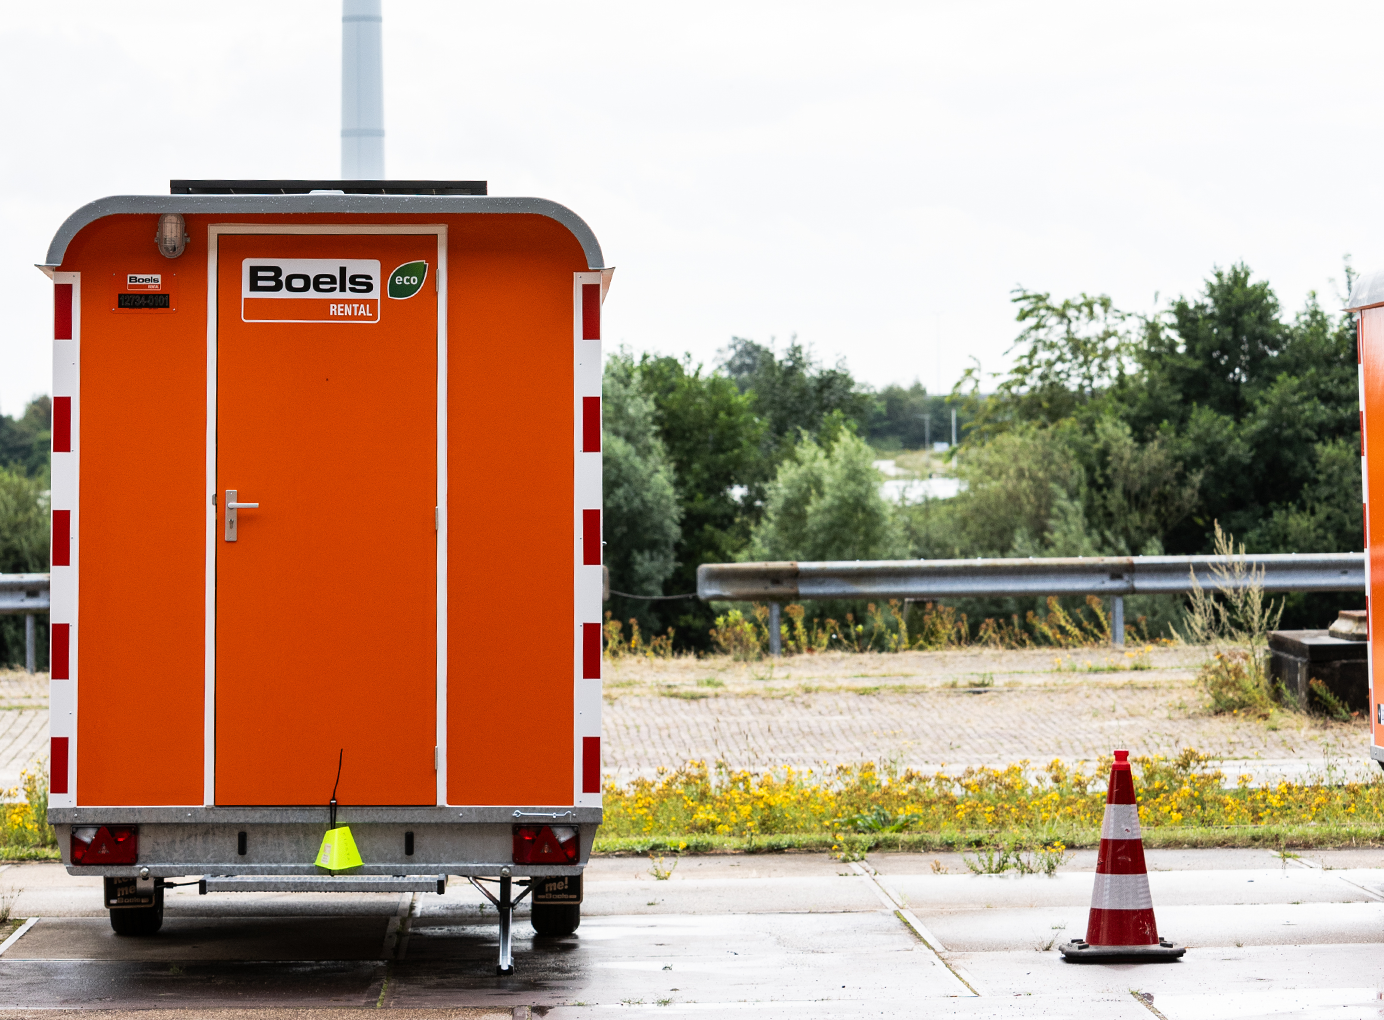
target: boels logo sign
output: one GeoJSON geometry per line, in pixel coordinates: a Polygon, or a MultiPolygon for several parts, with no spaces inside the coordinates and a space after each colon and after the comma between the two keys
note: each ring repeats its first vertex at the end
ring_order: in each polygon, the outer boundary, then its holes
{"type": "Polygon", "coordinates": [[[382,290],[391,299],[407,299],[418,293],[427,277],[428,263],[424,261],[409,262],[398,267],[382,282],[380,262],[376,260],[286,259],[250,259],[242,261],[242,319],[247,322],[339,322],[374,323],[380,320],[382,290]]]}

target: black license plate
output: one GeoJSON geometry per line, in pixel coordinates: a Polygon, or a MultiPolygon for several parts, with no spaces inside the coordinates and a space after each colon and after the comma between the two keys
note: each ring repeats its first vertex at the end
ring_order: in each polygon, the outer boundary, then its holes
{"type": "Polygon", "coordinates": [[[582,876],[580,874],[567,876],[532,878],[532,901],[537,904],[578,904],[582,902],[583,896],[582,876]]]}
{"type": "Polygon", "coordinates": [[[152,891],[142,895],[138,888],[138,880],[133,877],[107,877],[104,879],[106,907],[154,906],[154,895],[152,891]]]}

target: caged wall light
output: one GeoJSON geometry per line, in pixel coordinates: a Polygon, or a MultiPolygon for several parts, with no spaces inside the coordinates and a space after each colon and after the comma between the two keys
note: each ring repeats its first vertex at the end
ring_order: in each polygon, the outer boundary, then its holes
{"type": "Polygon", "coordinates": [[[156,234],[156,244],[161,254],[168,258],[177,258],[183,253],[188,242],[188,237],[183,216],[179,214],[166,213],[160,216],[156,234]]]}

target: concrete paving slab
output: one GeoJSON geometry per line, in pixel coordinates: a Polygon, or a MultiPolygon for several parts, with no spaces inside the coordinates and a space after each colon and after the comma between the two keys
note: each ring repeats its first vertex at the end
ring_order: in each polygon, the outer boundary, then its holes
{"type": "Polygon", "coordinates": [[[199,1018],[206,1007],[273,1007],[291,1003],[300,1007],[375,1007],[386,975],[386,964],[380,961],[316,963],[271,963],[236,961],[192,962],[176,965],[166,963],[92,960],[49,961],[10,960],[8,954],[0,959],[0,1007],[26,1007],[30,1008],[119,1006],[126,1009],[167,1008],[174,1005],[199,1018]]]}
{"type": "Polygon", "coordinates": [[[578,1020],[583,1017],[617,1015],[624,1020],[656,1020],[672,1016],[751,1016],[758,1020],[856,1020],[863,1017],[873,1020],[984,1020],[1097,1020],[1153,1020],[1153,1014],[1127,992],[1088,996],[1019,996],[1004,998],[949,998],[918,1000],[912,1003],[879,1003],[868,999],[852,1002],[781,1001],[777,1002],[672,1002],[665,1006],[615,1004],[556,1008],[544,1013],[545,1020],[578,1020]]]}
{"type": "MultiPolygon", "coordinates": [[[[1284,861],[1275,851],[1257,848],[1144,849],[1149,871],[1228,871],[1305,866],[1329,870],[1352,869],[1384,869],[1384,847],[1288,851],[1296,856],[1284,861]]],[[[964,861],[968,855],[974,860],[974,854],[942,852],[928,853],[902,853],[882,851],[867,854],[867,862],[883,875],[934,875],[934,861],[945,870],[939,873],[965,875],[972,873],[964,861]]],[[[1058,868],[1059,872],[1094,872],[1099,851],[1093,848],[1070,851],[1069,860],[1058,868]]]]}
{"type": "MultiPolygon", "coordinates": [[[[1173,1020],[1183,1020],[1169,1008],[1183,1009],[1186,1016],[1281,1015],[1254,1003],[1254,996],[1283,995],[1283,1009],[1292,1009],[1288,996],[1310,991],[1339,996],[1346,1002],[1357,1001],[1361,989],[1376,995],[1384,985],[1384,957],[1377,944],[1334,944],[1328,952],[1314,952],[1306,946],[1271,946],[1190,950],[1181,960],[1168,963],[1096,964],[1069,964],[1057,953],[999,952],[953,954],[950,959],[970,975],[984,997],[1010,997],[1025,993],[1080,996],[1135,990],[1153,995],[1153,1005],[1173,1020]],[[1219,1012],[1201,1013],[1204,1002],[1217,1001],[1219,1012]],[[1241,1001],[1252,1004],[1246,1014],[1237,1013],[1241,1001]],[[1182,1007],[1175,1007],[1176,997],[1187,997],[1182,1007]]],[[[1376,1001],[1374,1009],[1384,1011],[1384,1002],[1376,1001]]]]}
{"type": "Polygon", "coordinates": [[[389,921],[385,918],[342,917],[333,919],[289,917],[166,918],[160,933],[151,937],[125,937],[114,934],[107,918],[43,918],[3,954],[3,961],[80,959],[109,961],[174,962],[224,960],[295,961],[340,961],[377,960],[385,957],[389,921]]]}
{"type": "MultiPolygon", "coordinates": [[[[748,854],[664,856],[663,868],[672,865],[671,882],[713,878],[747,880],[775,878],[833,877],[850,871],[848,866],[824,853],[791,853],[787,854],[748,854]]],[[[655,882],[650,858],[646,856],[598,857],[592,859],[585,872],[587,884],[606,881],[637,880],[655,882]]]]}
{"type": "MultiPolygon", "coordinates": [[[[1384,904],[1371,902],[1347,904],[1273,904],[1234,906],[1155,906],[1158,930],[1162,936],[1189,947],[1217,947],[1291,945],[1325,946],[1348,943],[1384,943],[1384,904]]],[[[1059,907],[962,910],[935,913],[912,909],[947,949],[956,952],[1055,951],[1057,944],[1086,934],[1089,909],[1088,905],[1059,907]]]]}
{"type": "Polygon", "coordinates": [[[851,873],[827,878],[778,878],[743,881],[730,879],[688,880],[680,882],[609,881],[590,884],[583,908],[584,916],[636,914],[724,914],[768,911],[828,913],[846,911],[878,911],[881,904],[862,876],[851,873]]]}
{"type": "Polygon", "coordinates": [[[97,876],[70,876],[61,864],[46,862],[26,862],[11,865],[0,872],[0,897],[11,899],[11,914],[18,917],[43,916],[104,916],[106,912],[102,904],[102,879],[97,876]]]}
{"type": "MultiPolygon", "coordinates": [[[[54,1009],[0,1009],[0,1020],[187,1020],[192,1011],[180,1009],[90,1009],[76,1010],[54,1009]]],[[[197,1020],[360,1020],[359,1009],[269,1007],[246,1009],[198,1009],[195,1014],[197,1020]]],[[[472,1008],[462,1008],[422,1009],[410,1011],[409,1020],[512,1020],[513,1015],[510,1009],[472,1008]]]]}
{"type": "Polygon", "coordinates": [[[634,916],[584,918],[576,936],[543,940],[526,934],[515,940],[516,976],[493,978],[497,934],[493,926],[414,924],[405,961],[394,965],[384,1004],[392,1006],[424,1006],[447,1002],[475,1005],[520,999],[543,1007],[578,1003],[634,1006],[693,1001],[699,1004],[773,1003],[776,999],[857,1007],[866,1001],[881,1008],[910,1006],[920,998],[970,994],[948,969],[891,915],[880,911],[870,914],[754,914],[644,917],[634,916]]]}
{"type": "MultiPolygon", "coordinates": [[[[1361,998],[1384,981],[1384,878],[1369,851],[1322,859],[1352,866],[1331,868],[1278,860],[1265,851],[1176,851],[1150,879],[1161,932],[1191,946],[1182,962],[1166,965],[1067,965],[1054,950],[1060,941],[1084,933],[1092,881],[1090,872],[1066,871],[1054,877],[908,874],[930,855],[871,855],[882,878],[950,951],[939,960],[881,902],[869,880],[824,855],[684,857],[668,882],[649,878],[646,859],[622,858],[592,868],[580,931],[565,939],[536,939],[522,915],[515,927],[516,976],[497,979],[495,913],[466,882],[453,881],[443,896],[247,894],[198,897],[194,887],[168,891],[164,932],[150,940],[117,938],[99,908],[99,879],[69,876],[56,864],[19,868],[25,894],[91,917],[46,915],[0,959],[0,1006],[149,1008],[177,1004],[199,1018],[212,1006],[374,1007],[510,1010],[514,1006],[550,1007],[555,1018],[619,1012],[622,1017],[723,1014],[805,1020],[867,1016],[1145,1018],[1153,1015],[1129,990],[1148,991],[1167,1020],[1382,1016],[1384,1001],[1361,998]],[[947,963],[985,994],[972,998],[947,963]],[[413,926],[406,940],[388,933],[403,923],[413,926]]],[[[16,875],[0,871],[0,890],[16,875]]]]}
{"type": "MultiPolygon", "coordinates": [[[[1384,875],[1370,870],[1323,871],[1301,868],[1274,868],[1257,871],[1170,871],[1149,873],[1149,884],[1155,909],[1179,904],[1328,903],[1378,902],[1384,895],[1374,887],[1384,887],[1384,875]]],[[[880,876],[880,881],[908,906],[918,912],[972,906],[987,908],[1013,907],[1090,906],[1094,877],[1083,873],[1060,873],[1053,876],[1032,875],[1024,876],[1011,872],[997,875],[880,876]]]]}

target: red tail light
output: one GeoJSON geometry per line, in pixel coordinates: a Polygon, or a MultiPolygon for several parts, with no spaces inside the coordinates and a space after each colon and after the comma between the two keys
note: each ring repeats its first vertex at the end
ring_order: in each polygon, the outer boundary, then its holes
{"type": "Polygon", "coordinates": [[[73,865],[132,865],[137,862],[138,842],[136,826],[108,826],[92,827],[74,827],[71,831],[70,852],[73,865]]]}
{"type": "Polygon", "coordinates": [[[578,831],[575,827],[515,825],[513,829],[513,864],[567,864],[576,862],[579,850],[578,831]]]}

